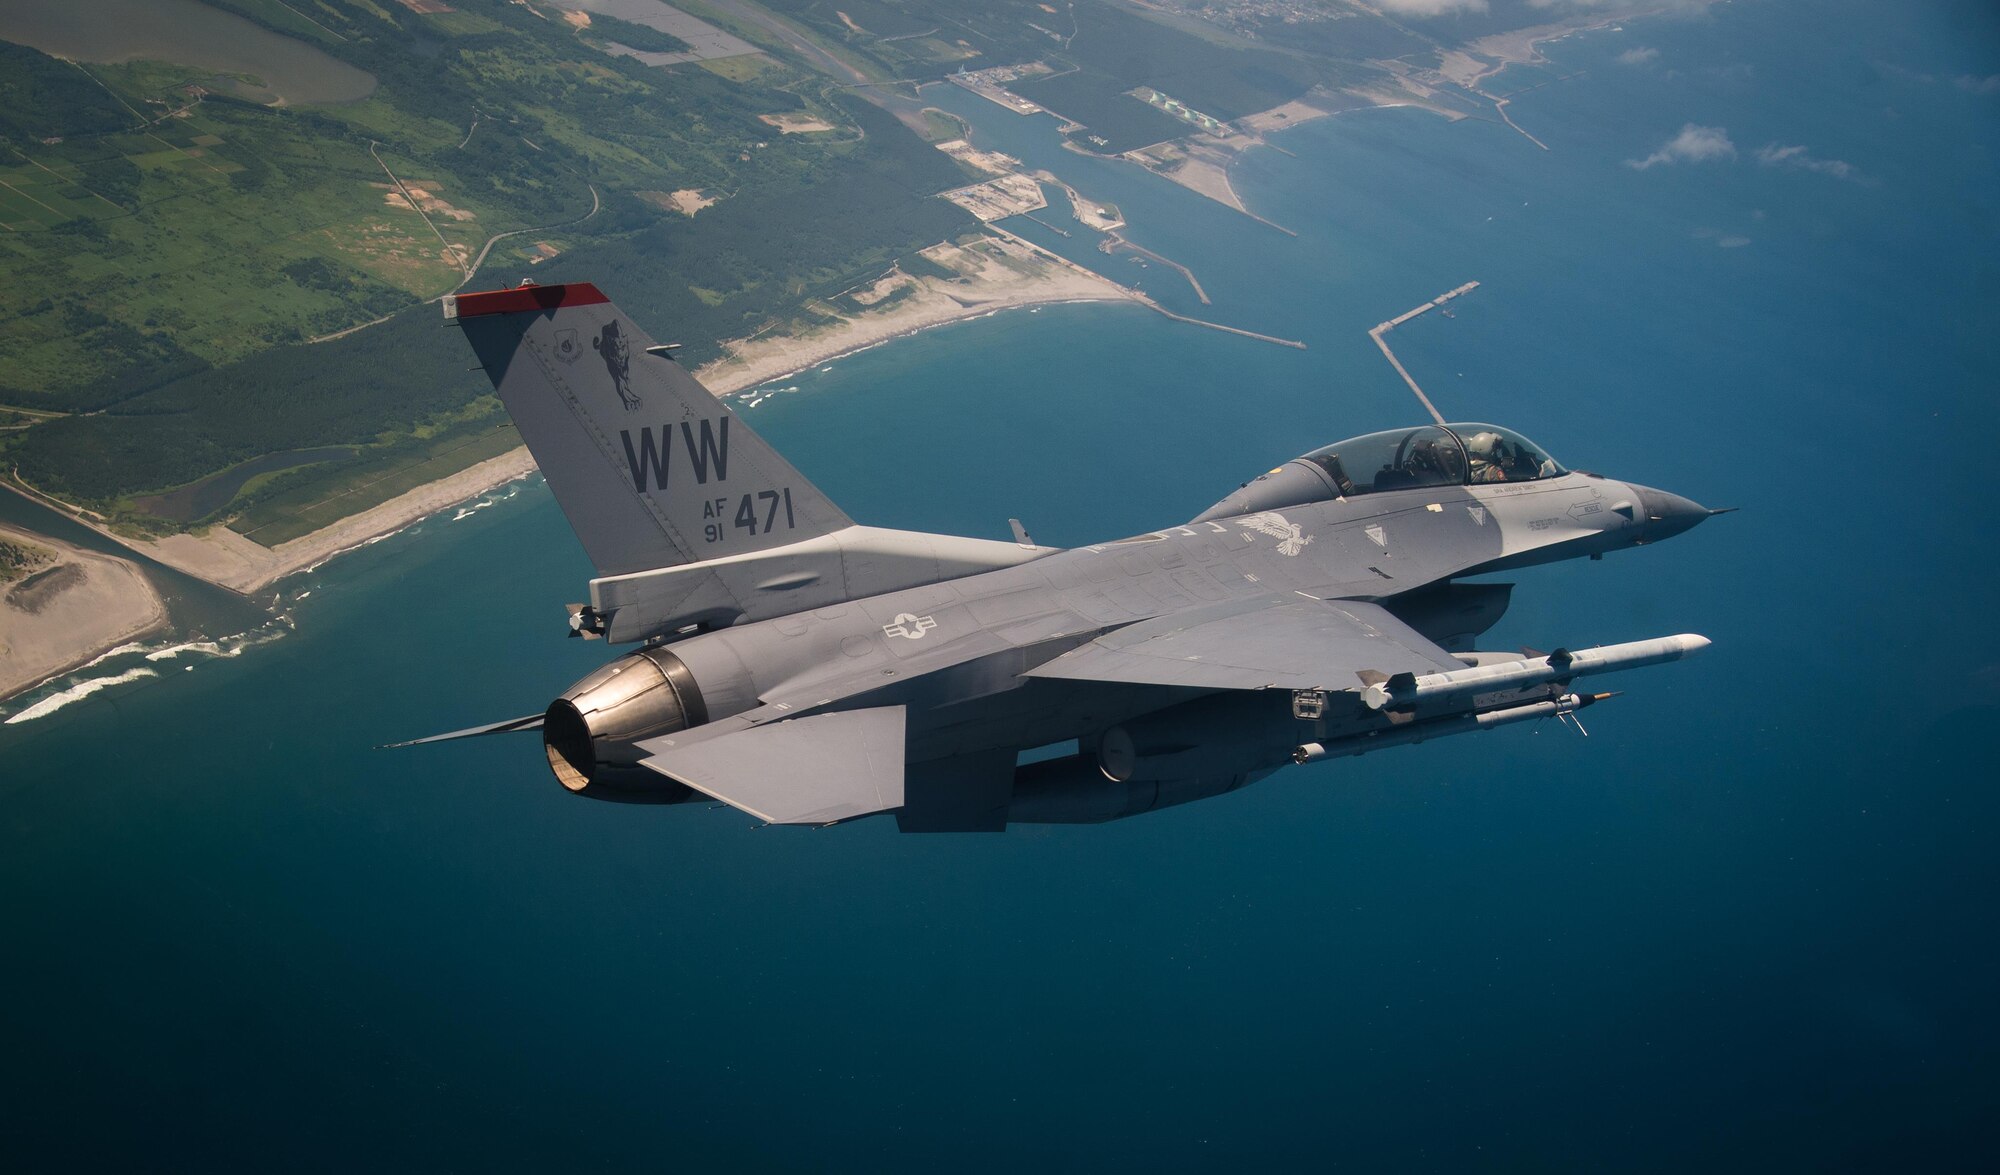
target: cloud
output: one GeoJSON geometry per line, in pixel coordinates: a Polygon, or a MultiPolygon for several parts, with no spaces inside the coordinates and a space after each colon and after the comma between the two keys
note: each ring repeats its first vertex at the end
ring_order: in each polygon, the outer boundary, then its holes
{"type": "Polygon", "coordinates": [[[1702,162],[1736,158],[1736,149],[1723,128],[1701,126],[1689,123],[1675,136],[1643,160],[1627,160],[1625,165],[1643,171],[1656,165],[1683,162],[1702,162]]]}
{"type": "Polygon", "coordinates": [[[1648,47],[1636,47],[1618,55],[1616,61],[1621,64],[1637,66],[1649,63],[1659,58],[1659,52],[1656,48],[1648,47]]]}
{"type": "Polygon", "coordinates": [[[1961,75],[1955,79],[1956,86],[1965,92],[1984,95],[2000,92],[2000,73],[1981,78],[1968,75],[1961,75]]]}
{"type": "Polygon", "coordinates": [[[1396,15],[1423,18],[1437,16],[1452,12],[1463,11],[1485,12],[1488,8],[1488,0],[1375,0],[1376,7],[1396,15]]]}
{"type": "Polygon", "coordinates": [[[1780,145],[1775,142],[1756,149],[1756,159],[1765,166],[1802,169],[1845,179],[1860,179],[1860,174],[1849,162],[1836,159],[1820,159],[1811,155],[1804,145],[1780,145]]]}
{"type": "Polygon", "coordinates": [[[1691,230],[1691,238],[1698,240],[1713,240],[1718,247],[1728,249],[1740,248],[1751,244],[1751,238],[1737,234],[1727,234],[1713,228],[1702,227],[1691,230]]]}

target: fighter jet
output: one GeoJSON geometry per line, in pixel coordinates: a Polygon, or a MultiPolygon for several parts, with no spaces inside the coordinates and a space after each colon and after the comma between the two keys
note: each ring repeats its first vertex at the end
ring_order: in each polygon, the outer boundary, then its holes
{"type": "Polygon", "coordinates": [[[821,825],[889,812],[905,831],[999,831],[1011,824],[1110,821],[1233,791],[1288,767],[1538,719],[1568,721],[1605,694],[1576,692],[1579,678],[1684,658],[1710,642],[1687,633],[1575,651],[1476,651],[1472,644],[1507,608],[1512,585],[1465,578],[1655,543],[1683,532],[1715,513],[1680,495],[1566,468],[1522,435],[1494,424],[1427,425],[1380,432],[1315,449],[1252,479],[1183,525],[1069,550],[1034,545],[1017,522],[1012,543],[859,526],[590,283],[523,286],[445,298],[596,570],[587,602],[569,605],[569,634],[639,646],[564,690],[543,712],[415,742],[539,729],[548,764],[564,788],[591,799],[662,804],[718,800],[769,823],[821,825]]]}

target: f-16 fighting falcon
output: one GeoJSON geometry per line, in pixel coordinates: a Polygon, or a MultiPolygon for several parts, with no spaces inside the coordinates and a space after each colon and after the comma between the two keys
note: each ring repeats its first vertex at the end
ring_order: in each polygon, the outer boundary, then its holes
{"type": "Polygon", "coordinates": [[[1685,658],[1710,642],[1689,634],[1548,654],[1474,651],[1472,642],[1503,614],[1512,584],[1459,582],[1465,577],[1656,543],[1717,513],[1675,494],[1564,468],[1522,435],[1492,424],[1407,427],[1318,448],[1251,480],[1184,525],[1071,550],[1035,546],[1017,521],[1011,543],[858,526],[589,283],[524,286],[446,299],[596,569],[587,604],[570,605],[570,634],[640,646],[575,683],[541,713],[419,741],[538,729],[556,779],[579,796],[642,804],[717,799],[773,824],[824,824],[891,812],[905,831],[1000,831],[1011,823],[1099,823],[1233,791],[1283,768],[1548,717],[1566,720],[1607,695],[1573,692],[1579,677],[1685,658]],[[1077,752],[1018,766],[1023,751],[1073,741],[1077,752]]]}

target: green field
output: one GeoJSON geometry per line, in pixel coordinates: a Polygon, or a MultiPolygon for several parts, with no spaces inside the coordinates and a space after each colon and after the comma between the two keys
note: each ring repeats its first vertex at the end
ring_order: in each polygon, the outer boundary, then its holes
{"type": "MultiPolygon", "coordinates": [[[[1126,95],[1140,86],[1157,88],[1219,118],[1234,119],[1296,99],[1316,85],[1338,85],[1361,76],[1366,60],[1437,48],[1435,44],[1367,7],[1297,5],[1300,12],[1320,8],[1340,19],[1299,23],[1277,6],[1245,8],[1243,33],[1189,16],[1176,16],[1164,5],[1140,6],[1105,0],[1060,4],[1031,0],[865,0],[828,4],[813,0],[764,0],[763,7],[783,14],[797,26],[888,77],[918,81],[940,80],[961,67],[974,70],[1041,60],[1078,80],[1023,83],[1020,92],[1039,101],[1035,88],[1048,88],[1050,108],[1091,126],[1098,135],[1124,143],[1149,142],[1188,133],[1186,126],[1147,119],[1148,106],[1126,95]],[[1318,30],[1312,51],[1299,51],[1291,32],[1304,26],[1318,30]]],[[[1207,5],[1219,20],[1238,15],[1207,5]]]]}
{"type": "Polygon", "coordinates": [[[518,447],[522,441],[510,422],[491,414],[442,430],[425,439],[383,449],[356,462],[343,462],[336,471],[311,467],[274,474],[261,483],[253,482],[237,500],[238,513],[230,522],[231,528],[268,547],[295,538],[518,447]]]}
{"type": "MultiPolygon", "coordinates": [[[[227,363],[278,343],[309,339],[365,322],[413,299],[434,297],[463,283],[465,265],[497,234],[575,222],[607,199],[630,228],[633,210],[620,194],[640,189],[727,188],[743,182],[799,182],[832,144],[787,141],[740,157],[769,130],[755,116],[813,107],[813,78],[785,68],[758,83],[733,82],[697,68],[666,72],[598,55],[569,26],[535,18],[513,4],[428,17],[330,1],[313,7],[321,48],[377,75],[382,86],[366,101],[317,109],[259,107],[216,92],[210,75],[164,64],[77,67],[16,46],[0,46],[0,63],[12,76],[0,169],[0,243],[10,272],[33,278],[0,292],[0,399],[59,408],[104,409],[199,364],[227,363]]],[[[304,22],[283,4],[225,3],[284,32],[301,33],[304,22]]],[[[614,231],[620,216],[599,214],[614,231]]]]}
{"type": "MultiPolygon", "coordinates": [[[[658,69],[599,51],[610,24],[582,30],[553,10],[500,0],[456,0],[453,12],[422,14],[386,0],[209,0],[375,77],[377,88],[362,100],[323,106],[258,104],[282,79],[229,77],[161,62],[82,66],[0,42],[0,265],[0,403],[20,412],[0,423],[0,470],[145,534],[224,522],[264,542],[278,542],[505,448],[513,435],[427,302],[456,288],[586,278],[687,344],[691,364],[716,354],[718,341],[815,319],[814,305],[976,223],[935,194],[964,182],[959,166],[848,85],[854,76],[920,83],[960,68],[1047,60],[1059,76],[1022,85],[1117,149],[1191,129],[1127,92],[1149,86],[1223,118],[1276,105],[1353,71],[1346,57],[1275,51],[1193,18],[1097,0],[1061,7],[1011,0],[858,0],[837,7],[798,0],[688,9],[767,49],[768,53],[658,69]],[[200,518],[165,518],[162,495],[269,455],[331,448],[355,454],[249,478],[230,502],[200,518]],[[838,134],[774,135],[765,114],[825,119],[838,134]],[[692,189],[717,199],[691,218],[663,204],[662,194],[692,189]]],[[[958,134],[954,119],[921,116],[903,88],[868,95],[907,112],[929,137],[958,134]]],[[[1365,14],[1338,24],[1408,40],[1365,14]]]]}
{"type": "Polygon", "coordinates": [[[960,212],[929,195],[958,181],[955,168],[898,125],[804,68],[766,57],[661,69],[603,55],[571,26],[495,0],[432,16],[355,0],[288,6],[269,0],[219,0],[222,5],[374,74],[379,89],[362,101],[327,107],[269,107],[230,97],[212,74],[161,63],[80,66],[0,43],[0,260],[14,279],[0,289],[0,404],[76,415],[22,418],[0,433],[0,460],[28,482],[146,533],[183,525],[149,515],[140,501],[272,452],[359,445],[360,456],[252,479],[225,511],[186,523],[225,522],[276,542],[506,447],[486,386],[419,303],[459,287],[483,250],[480,285],[587,272],[653,309],[688,308],[687,335],[710,342],[792,312],[819,288],[967,227],[960,212]],[[849,128],[845,135],[775,136],[759,114],[808,114],[849,128]],[[722,197],[692,221],[634,195],[690,188],[722,197]]]}

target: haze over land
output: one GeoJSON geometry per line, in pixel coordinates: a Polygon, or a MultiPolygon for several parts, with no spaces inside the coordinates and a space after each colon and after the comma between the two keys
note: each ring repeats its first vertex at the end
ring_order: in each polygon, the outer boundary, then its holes
{"type": "MultiPolygon", "coordinates": [[[[651,0],[584,0],[556,5],[332,2],[307,9],[270,0],[175,0],[168,6],[89,0],[0,14],[0,136],[0,246],[21,278],[0,295],[0,408],[19,418],[0,437],[0,479],[189,573],[246,591],[528,467],[487,383],[437,336],[432,300],[458,288],[585,277],[683,343],[692,364],[743,352],[733,371],[775,373],[773,355],[810,362],[921,326],[1028,302],[1137,296],[1053,258],[996,269],[963,247],[1007,236],[982,221],[1044,206],[1035,181],[1006,160],[955,146],[963,127],[932,104],[948,77],[1004,103],[1054,112],[1078,151],[1130,160],[1240,209],[1226,171],[1240,151],[1295,123],[1355,105],[1411,100],[1460,118],[1491,103],[1436,71],[1468,57],[1463,38],[1550,17],[1540,4],[1405,23],[1363,6],[1050,4],[726,4],[691,14],[651,0]],[[1027,204],[989,209],[958,193],[988,182],[1025,184],[1027,204]]],[[[1123,225],[1072,192],[1076,208],[1055,214],[1091,233],[1123,225]]]]}

